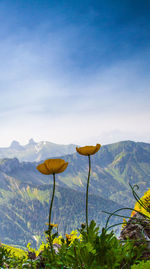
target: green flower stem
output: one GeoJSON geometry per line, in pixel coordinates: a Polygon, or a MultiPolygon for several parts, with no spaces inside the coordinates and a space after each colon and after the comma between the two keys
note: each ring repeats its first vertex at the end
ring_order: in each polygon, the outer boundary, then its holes
{"type": "Polygon", "coordinates": [[[55,192],[55,172],[53,175],[53,190],[52,197],[50,205],[49,216],[49,228],[50,226],[51,220],[51,216],[53,203],[55,192]]]}
{"type": "Polygon", "coordinates": [[[88,178],[87,182],[86,197],[86,219],[87,233],[88,231],[88,197],[89,183],[90,178],[91,166],[91,162],[90,155],[88,155],[89,163],[89,167],[88,178]]]}
{"type": "Polygon", "coordinates": [[[115,212],[110,213],[105,211],[101,211],[107,214],[109,214],[109,216],[106,222],[105,228],[107,231],[108,227],[107,229],[108,225],[108,223],[110,219],[113,215],[115,216],[124,217],[126,218],[126,216],[122,216],[121,214],[121,216],[117,214],[114,213],[116,213],[122,210],[126,210],[124,209],[133,211],[134,210],[135,211],[144,217],[149,219],[150,221],[150,218],[144,214],[135,209],[126,207],[127,208],[123,208],[113,211],[115,212]]]}
{"type": "Polygon", "coordinates": [[[55,172],[53,175],[53,190],[52,197],[50,205],[49,216],[49,240],[51,248],[53,255],[54,257],[54,253],[51,237],[51,230],[52,230],[50,226],[51,222],[51,218],[52,210],[53,203],[55,192],[55,172]]]}

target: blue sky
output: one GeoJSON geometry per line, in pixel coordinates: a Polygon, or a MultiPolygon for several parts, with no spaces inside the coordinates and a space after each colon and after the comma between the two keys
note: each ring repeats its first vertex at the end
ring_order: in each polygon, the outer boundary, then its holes
{"type": "Polygon", "coordinates": [[[31,137],[38,141],[46,140],[52,142],[68,144],[68,143],[89,144],[98,142],[104,144],[127,139],[138,141],[150,142],[149,136],[150,132],[149,120],[150,116],[150,92],[149,88],[150,82],[149,70],[150,62],[150,0],[144,0],[90,0],[64,0],[60,1],[42,0],[0,0],[0,95],[0,115],[1,137],[0,146],[8,146],[12,140],[17,140],[24,145],[31,137]]]}

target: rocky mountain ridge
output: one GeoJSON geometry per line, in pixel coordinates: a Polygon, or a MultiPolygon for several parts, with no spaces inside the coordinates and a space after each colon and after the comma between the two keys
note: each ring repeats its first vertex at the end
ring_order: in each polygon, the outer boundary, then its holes
{"type": "Polygon", "coordinates": [[[0,159],[7,158],[17,158],[21,161],[27,161],[31,162],[36,161],[40,161],[40,160],[52,157],[58,157],[63,155],[70,154],[74,153],[76,150],[76,145],[71,144],[65,145],[58,144],[46,141],[36,142],[32,139],[30,139],[27,145],[22,146],[19,142],[14,140],[9,147],[6,147],[0,148],[0,159]]]}
{"type": "MultiPolygon", "coordinates": [[[[93,194],[102,196],[106,199],[111,199],[116,202],[124,204],[127,199],[134,201],[131,197],[130,193],[129,182],[133,185],[138,184],[140,188],[140,196],[150,187],[150,144],[144,143],[138,143],[130,141],[124,141],[104,146],[102,146],[99,152],[93,156],[91,156],[92,167],[90,187],[89,192],[93,194]],[[122,199],[119,198],[119,194],[121,194],[122,199]]],[[[62,156],[69,164],[64,174],[57,174],[57,183],[59,186],[68,187],[78,191],[85,191],[87,177],[88,165],[87,157],[80,155],[77,153],[62,156]]],[[[36,166],[41,162],[19,162],[16,158],[12,159],[7,158],[0,161],[0,172],[6,173],[9,176],[13,177],[21,182],[39,185],[42,184],[50,184],[50,176],[46,176],[41,174],[37,171],[36,166]]]]}

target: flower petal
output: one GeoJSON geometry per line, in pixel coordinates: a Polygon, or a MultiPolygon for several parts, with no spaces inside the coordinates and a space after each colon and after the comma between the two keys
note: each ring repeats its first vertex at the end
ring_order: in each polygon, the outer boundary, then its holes
{"type": "Polygon", "coordinates": [[[72,236],[68,234],[66,234],[65,233],[66,239],[71,240],[72,236]]]}
{"type": "Polygon", "coordinates": [[[95,145],[97,146],[92,146],[78,147],[80,148],[76,147],[76,150],[79,154],[84,155],[86,156],[95,154],[100,149],[101,145],[99,144],[95,145]]]}
{"type": "Polygon", "coordinates": [[[60,170],[59,168],[58,172],[55,173],[60,173],[64,172],[68,165],[68,162],[65,162],[61,168],[60,166],[60,170]]]}
{"type": "Polygon", "coordinates": [[[95,148],[95,150],[93,154],[97,153],[99,150],[101,146],[100,144],[97,144],[95,148]]]}
{"type": "Polygon", "coordinates": [[[134,211],[135,210],[144,214],[150,218],[150,210],[149,212],[150,204],[150,189],[148,189],[140,199],[135,203],[134,210],[132,211],[131,216],[131,217],[135,215],[136,211],[134,211]]]}
{"type": "Polygon", "coordinates": [[[50,173],[50,171],[49,171],[44,163],[43,163],[41,164],[40,164],[36,167],[38,171],[42,173],[42,174],[49,175],[50,173]]]}
{"type": "Polygon", "coordinates": [[[62,159],[49,159],[44,162],[47,168],[50,172],[51,174],[56,173],[60,173],[58,172],[64,164],[66,162],[62,159]]]}

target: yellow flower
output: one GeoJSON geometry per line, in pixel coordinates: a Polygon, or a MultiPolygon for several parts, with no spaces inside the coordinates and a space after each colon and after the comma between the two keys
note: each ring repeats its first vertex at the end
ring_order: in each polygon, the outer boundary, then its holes
{"type": "Polygon", "coordinates": [[[38,165],[37,167],[38,171],[42,173],[43,174],[49,175],[50,174],[54,174],[61,173],[67,168],[68,164],[68,162],[66,162],[62,159],[48,159],[44,161],[44,163],[38,165]]]}
{"type": "Polygon", "coordinates": [[[62,241],[63,237],[61,236],[57,237],[55,237],[53,241],[53,244],[57,244],[62,245],[62,241]]]}
{"type": "MultiPolygon", "coordinates": [[[[53,227],[57,228],[58,226],[58,224],[54,224],[50,223],[50,226],[53,227]]],[[[45,224],[49,226],[49,223],[47,223],[45,224]]]]}
{"type": "MultiPolygon", "coordinates": [[[[150,189],[147,189],[149,190],[145,192],[143,196],[143,197],[140,198],[141,202],[144,204],[145,208],[141,207],[143,206],[137,202],[135,204],[134,209],[144,214],[150,218],[150,189]]],[[[136,211],[133,210],[131,214],[131,218],[132,217],[135,215],[136,211]]]]}
{"type": "Polygon", "coordinates": [[[87,156],[92,155],[99,151],[99,150],[101,146],[102,145],[98,144],[95,146],[90,146],[78,147],[80,148],[76,147],[76,150],[79,154],[87,156]]]}
{"type": "Polygon", "coordinates": [[[78,231],[76,230],[74,231],[73,231],[69,234],[65,234],[66,238],[66,242],[69,242],[69,244],[72,244],[75,239],[83,240],[82,239],[81,233],[78,237],[78,231]]]}
{"type": "Polygon", "coordinates": [[[127,222],[125,218],[123,218],[122,230],[121,228],[122,231],[124,228],[125,226],[126,228],[127,222]]]}
{"type": "Polygon", "coordinates": [[[71,241],[72,237],[71,235],[67,234],[65,234],[67,240],[71,241]]]}

